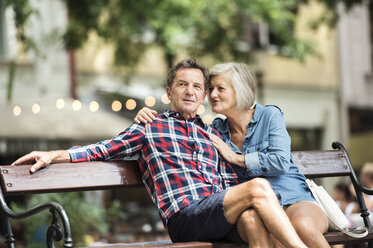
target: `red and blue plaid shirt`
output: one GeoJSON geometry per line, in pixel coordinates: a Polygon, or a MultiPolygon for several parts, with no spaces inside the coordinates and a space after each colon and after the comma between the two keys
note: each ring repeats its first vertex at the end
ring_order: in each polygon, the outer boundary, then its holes
{"type": "Polygon", "coordinates": [[[129,158],[134,155],[139,154],[138,160],[142,174],[142,178],[147,190],[158,209],[164,225],[171,216],[182,208],[203,197],[213,194],[238,183],[237,177],[230,164],[220,157],[208,137],[208,133],[219,134],[215,130],[203,123],[200,117],[186,120],[178,112],[168,111],[158,116],[154,122],[145,124],[132,124],[123,132],[112,139],[99,142],[100,143],[68,149],[72,162],[103,160],[119,160],[129,158]]]}

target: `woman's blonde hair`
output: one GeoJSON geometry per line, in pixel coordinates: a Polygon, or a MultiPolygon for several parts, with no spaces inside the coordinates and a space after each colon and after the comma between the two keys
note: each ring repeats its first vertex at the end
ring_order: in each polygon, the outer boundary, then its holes
{"type": "Polygon", "coordinates": [[[246,110],[253,106],[255,101],[256,81],[254,77],[250,71],[247,65],[243,63],[230,62],[226,63],[217,64],[210,69],[210,84],[213,77],[221,74],[228,73],[228,78],[233,87],[235,91],[236,97],[236,107],[240,110],[246,110]]]}

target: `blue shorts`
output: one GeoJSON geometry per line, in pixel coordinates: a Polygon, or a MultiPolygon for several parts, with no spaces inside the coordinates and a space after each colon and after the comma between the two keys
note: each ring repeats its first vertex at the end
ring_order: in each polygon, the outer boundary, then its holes
{"type": "Polygon", "coordinates": [[[245,243],[239,236],[236,226],[230,224],[225,217],[224,204],[224,197],[227,190],[224,190],[201,199],[180,210],[171,217],[168,222],[167,227],[170,238],[174,242],[205,241],[230,241],[238,243],[245,243]]]}

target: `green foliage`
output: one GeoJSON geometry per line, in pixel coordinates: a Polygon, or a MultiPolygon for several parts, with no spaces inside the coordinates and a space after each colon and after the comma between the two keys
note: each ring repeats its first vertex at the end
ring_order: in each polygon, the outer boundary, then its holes
{"type": "MultiPolygon", "coordinates": [[[[251,59],[254,48],[247,43],[247,34],[244,29],[245,17],[257,22],[263,21],[268,24],[275,39],[279,54],[302,60],[308,55],[315,52],[311,42],[302,40],[296,37],[294,31],[298,6],[309,1],[309,0],[211,0],[125,0],[63,0],[68,10],[69,18],[69,23],[63,35],[66,49],[76,49],[81,47],[87,40],[91,32],[95,32],[98,36],[115,45],[115,63],[120,66],[134,67],[148,48],[155,45],[163,47],[166,60],[170,66],[178,53],[186,51],[193,56],[200,56],[209,55],[218,60],[236,60],[247,61],[251,59]]],[[[14,10],[19,40],[27,43],[26,48],[36,47],[26,34],[24,28],[27,21],[32,14],[37,12],[30,7],[29,0],[6,1],[7,6],[12,6],[14,10]]],[[[355,5],[367,2],[364,0],[317,0],[326,6],[328,13],[312,23],[314,27],[323,22],[334,25],[337,16],[336,7],[338,3],[343,2],[348,9],[355,5]]]]}
{"type": "MultiPolygon", "coordinates": [[[[32,50],[36,53],[40,52],[39,51],[37,46],[33,39],[28,36],[26,30],[26,26],[28,21],[32,15],[36,15],[39,13],[31,7],[28,0],[19,0],[15,1],[9,0],[5,0],[5,7],[9,7],[13,9],[14,13],[14,17],[16,29],[16,36],[18,41],[22,44],[21,51],[23,52],[32,50]]],[[[14,82],[14,78],[16,69],[16,64],[17,58],[14,58],[10,64],[8,81],[7,86],[7,101],[10,102],[12,95],[14,82]]]]}
{"type": "MultiPolygon", "coordinates": [[[[110,223],[114,223],[123,218],[123,213],[121,213],[121,206],[119,201],[113,201],[111,207],[106,210],[92,201],[83,198],[83,192],[72,192],[70,193],[46,194],[34,195],[28,198],[25,205],[21,206],[17,204],[12,204],[12,209],[16,212],[22,212],[40,204],[48,202],[56,202],[62,205],[66,211],[70,221],[72,235],[74,242],[74,246],[84,246],[84,236],[91,233],[97,233],[101,235],[109,233],[110,223]]],[[[32,248],[45,247],[46,228],[51,224],[51,215],[48,210],[43,212],[28,218],[20,220],[24,228],[24,238],[28,248],[32,248]]],[[[59,242],[58,247],[62,247],[63,242],[59,242]]],[[[62,227],[61,223],[58,224],[62,227]]]]}
{"type": "MultiPolygon", "coordinates": [[[[208,55],[219,61],[234,60],[248,62],[253,58],[253,52],[256,48],[248,41],[252,34],[245,31],[245,23],[248,19],[255,22],[264,21],[271,28],[271,34],[276,41],[278,54],[303,61],[308,54],[316,54],[312,41],[299,39],[295,34],[297,7],[311,0],[166,0],[60,0],[65,3],[68,11],[69,23],[62,37],[66,49],[77,49],[83,46],[91,33],[95,33],[104,40],[114,45],[115,49],[115,64],[121,68],[126,69],[128,77],[149,47],[156,46],[163,48],[165,60],[170,67],[177,55],[186,53],[192,56],[200,57],[208,55]]],[[[30,5],[28,0],[6,0],[6,5],[14,9],[18,40],[24,44],[24,48],[37,51],[37,47],[27,34],[25,30],[25,26],[31,15],[38,13],[30,5]]],[[[371,2],[371,0],[317,0],[325,5],[327,10],[316,20],[311,25],[316,29],[321,22],[334,26],[338,17],[336,9],[338,3],[344,3],[347,10],[357,4],[371,2]]]]}
{"type": "Polygon", "coordinates": [[[7,101],[10,102],[12,95],[14,80],[16,68],[16,64],[15,60],[13,60],[10,62],[10,66],[8,75],[7,92],[7,101]]]}
{"type": "Polygon", "coordinates": [[[19,0],[15,1],[9,0],[5,0],[5,5],[6,7],[10,7],[13,9],[14,13],[14,17],[15,25],[17,29],[16,35],[18,42],[19,40],[22,45],[23,43],[23,51],[33,50],[37,52],[38,50],[37,46],[34,41],[35,40],[31,39],[26,30],[26,26],[31,16],[36,15],[38,15],[38,11],[32,8],[29,2],[29,0],[19,0]]]}
{"type": "Polygon", "coordinates": [[[95,32],[101,37],[115,45],[115,64],[131,67],[135,66],[148,48],[155,45],[162,47],[168,66],[172,65],[177,54],[186,51],[193,56],[200,56],[209,55],[218,60],[234,60],[249,61],[252,57],[253,48],[247,42],[245,38],[244,21],[247,17],[255,21],[263,20],[268,23],[277,39],[280,52],[287,51],[281,54],[302,60],[308,54],[313,52],[313,48],[308,41],[304,41],[297,38],[294,33],[294,27],[296,23],[296,12],[299,1],[291,0],[253,0],[249,1],[241,0],[233,0],[229,1],[221,0],[181,0],[177,1],[171,0],[133,0],[121,1],[117,0],[97,1],[72,1],[65,1],[70,14],[70,23],[64,36],[67,46],[71,48],[79,48],[87,39],[90,31],[95,32]],[[244,44],[245,50],[238,44],[244,44]]]}

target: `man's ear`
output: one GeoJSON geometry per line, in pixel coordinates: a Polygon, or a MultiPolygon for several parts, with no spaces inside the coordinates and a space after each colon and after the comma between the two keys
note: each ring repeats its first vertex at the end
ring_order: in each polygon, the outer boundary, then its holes
{"type": "Polygon", "coordinates": [[[171,88],[170,87],[166,87],[166,92],[169,100],[171,101],[172,100],[171,93],[171,88]]]}

